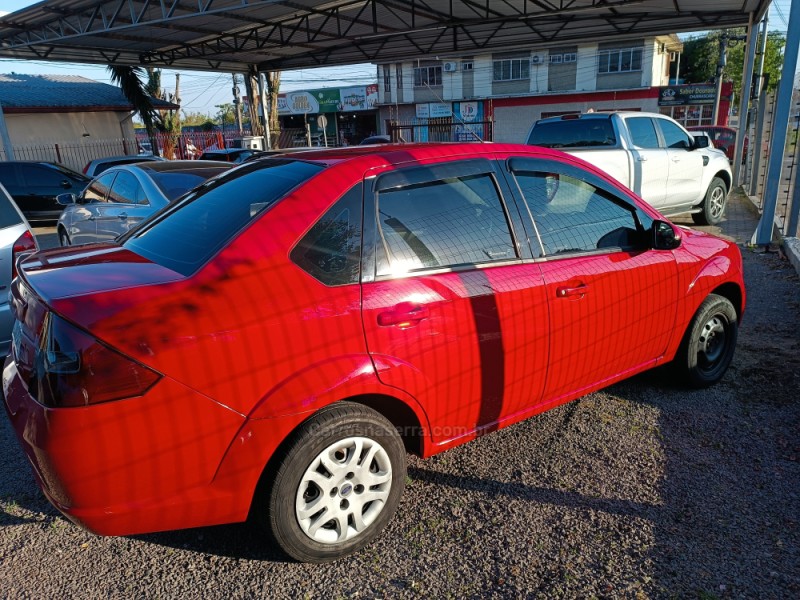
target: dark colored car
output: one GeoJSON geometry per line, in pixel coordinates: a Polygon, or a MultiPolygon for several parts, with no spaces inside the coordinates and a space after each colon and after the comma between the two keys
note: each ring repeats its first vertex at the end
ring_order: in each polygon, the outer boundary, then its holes
{"type": "Polygon", "coordinates": [[[79,193],[88,185],[90,178],[59,164],[50,162],[16,161],[0,161],[0,181],[29,221],[57,221],[64,207],[55,200],[58,195],[66,192],[79,193]]]}
{"type": "Polygon", "coordinates": [[[66,206],[57,223],[58,240],[62,246],[112,240],[131,229],[144,219],[196,186],[232,167],[230,163],[185,161],[153,161],[112,167],[94,179],[80,195],[63,194],[58,197],[58,201],[66,206]]]}
{"type": "Polygon", "coordinates": [[[366,147],[312,151],[248,162],[196,188],[114,243],[48,250],[23,258],[11,294],[15,322],[11,351],[3,371],[4,398],[10,421],[45,494],[68,518],[97,533],[119,535],[247,521],[251,515],[291,557],[323,563],[355,551],[371,542],[390,521],[405,487],[407,451],[431,456],[667,362],[687,385],[703,388],[721,380],[733,358],[745,297],[741,254],[735,244],[708,234],[678,228],[622,185],[588,163],[556,151],[529,146],[467,143],[366,147]]]}
{"type": "Polygon", "coordinates": [[[232,148],[228,149],[206,150],[200,155],[199,160],[207,160],[220,161],[234,163],[239,163],[243,162],[249,158],[257,155],[262,151],[253,149],[243,149],[232,148]]]}
{"type": "MultiPolygon", "coordinates": [[[[714,147],[723,151],[731,162],[733,162],[735,150],[735,145],[737,130],[733,128],[720,126],[693,126],[686,129],[691,132],[703,133],[708,136],[714,147]]],[[[749,145],[749,140],[746,135],[744,139],[742,162],[745,162],[749,145]]]]}
{"type": "Polygon", "coordinates": [[[360,143],[360,145],[388,144],[392,142],[391,137],[387,135],[374,135],[363,139],[360,143]]]}
{"type": "Polygon", "coordinates": [[[125,155],[121,156],[106,157],[92,160],[84,167],[83,172],[87,177],[96,177],[108,169],[114,166],[144,162],[157,161],[162,161],[167,160],[161,157],[136,155],[125,155]]]}

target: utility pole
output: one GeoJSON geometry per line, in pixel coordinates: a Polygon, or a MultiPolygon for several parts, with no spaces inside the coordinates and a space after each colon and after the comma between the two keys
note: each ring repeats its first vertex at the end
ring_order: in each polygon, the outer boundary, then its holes
{"type": "Polygon", "coordinates": [[[713,110],[712,125],[719,125],[719,112],[722,90],[724,66],[726,66],[727,58],[727,52],[728,36],[727,32],[723,32],[719,40],[719,57],[716,72],[716,87],[715,100],[713,110]]]}
{"type": "Polygon", "coordinates": [[[242,135],[242,112],[240,94],[240,90],[238,86],[238,81],[236,73],[232,74],[233,82],[233,88],[232,90],[234,98],[234,103],[236,123],[237,129],[239,134],[242,135]]]}

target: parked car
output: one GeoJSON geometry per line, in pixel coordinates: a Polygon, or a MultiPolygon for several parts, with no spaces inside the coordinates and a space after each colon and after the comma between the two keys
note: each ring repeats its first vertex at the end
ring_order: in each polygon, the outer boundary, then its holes
{"type": "Polygon", "coordinates": [[[93,180],[80,195],[62,194],[57,200],[66,207],[57,222],[57,232],[61,246],[112,240],[134,227],[144,219],[188,191],[231,167],[229,163],[213,162],[199,163],[195,161],[153,161],[112,167],[93,180]]]}
{"type": "Polygon", "coordinates": [[[206,160],[221,161],[233,163],[239,163],[243,162],[249,158],[258,155],[261,151],[254,149],[228,148],[230,149],[205,150],[199,157],[199,160],[206,160]]]}
{"type": "MultiPolygon", "coordinates": [[[[714,147],[724,151],[730,162],[734,161],[735,145],[737,130],[729,127],[715,126],[704,126],[693,126],[686,128],[694,134],[696,132],[708,136],[714,147]]],[[[745,162],[748,150],[749,141],[746,135],[743,144],[743,149],[742,162],[745,162]]]]}
{"type": "Polygon", "coordinates": [[[392,142],[391,137],[387,135],[373,135],[365,138],[360,142],[360,145],[388,144],[392,142]]]}
{"type": "Polygon", "coordinates": [[[651,368],[669,363],[684,382],[697,388],[719,382],[732,360],[745,299],[740,251],[728,241],[673,225],[629,190],[588,163],[562,153],[528,146],[495,144],[410,144],[399,147],[322,150],[246,163],[197,188],[114,243],[48,250],[22,260],[12,295],[17,324],[2,378],[7,412],[44,492],[62,513],[93,532],[116,535],[245,521],[251,514],[294,559],[322,562],[356,551],[378,536],[396,509],[406,480],[406,449],[427,457],[651,368]]]}
{"type": "Polygon", "coordinates": [[[50,162],[18,161],[2,161],[0,165],[0,181],[29,221],[34,222],[48,221],[53,222],[58,219],[63,208],[56,200],[56,196],[65,192],[80,193],[91,179],[60,164],[50,162]]]}
{"type": "Polygon", "coordinates": [[[150,161],[165,161],[165,158],[153,156],[126,155],[124,156],[117,156],[101,158],[92,160],[84,167],[83,172],[87,177],[96,177],[111,167],[126,164],[132,164],[150,161]]]}
{"type": "Polygon", "coordinates": [[[4,356],[8,354],[10,348],[11,332],[14,320],[9,301],[9,290],[11,282],[16,276],[16,262],[20,255],[38,250],[38,244],[24,216],[0,182],[0,355],[4,356]]]}
{"type": "Polygon", "coordinates": [[[613,112],[609,113],[591,113],[543,119],[534,124],[528,136],[528,144],[559,149],[591,162],[634,191],[654,207],[667,216],[690,212],[695,222],[701,224],[716,224],[722,219],[732,182],[732,175],[728,161],[722,152],[711,147],[707,137],[693,136],[675,121],[660,114],[636,112],[613,112]]]}

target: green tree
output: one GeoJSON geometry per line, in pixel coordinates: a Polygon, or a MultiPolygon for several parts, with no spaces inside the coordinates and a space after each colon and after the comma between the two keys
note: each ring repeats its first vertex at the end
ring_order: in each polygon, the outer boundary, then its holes
{"type": "Polygon", "coordinates": [[[214,106],[218,109],[218,113],[215,117],[215,121],[219,123],[224,128],[226,124],[235,122],[234,107],[232,103],[225,103],[218,105],[214,106]]]}
{"type": "MultiPolygon", "coordinates": [[[[710,82],[715,79],[720,52],[720,40],[725,30],[715,30],[704,36],[684,41],[684,49],[681,59],[681,77],[688,83],[699,83],[710,82]]],[[[783,49],[787,40],[781,32],[768,32],[765,59],[764,72],[769,75],[769,89],[774,92],[780,77],[783,61],[783,49]]],[[[723,71],[723,79],[733,82],[735,91],[741,89],[746,41],[735,41],[728,44],[726,65],[723,71]]],[[[727,30],[728,36],[744,36],[746,31],[742,28],[727,30]]]]}
{"type": "Polygon", "coordinates": [[[182,124],[189,126],[205,126],[209,123],[213,128],[213,123],[209,116],[199,112],[190,112],[182,111],[183,113],[182,124]]]}

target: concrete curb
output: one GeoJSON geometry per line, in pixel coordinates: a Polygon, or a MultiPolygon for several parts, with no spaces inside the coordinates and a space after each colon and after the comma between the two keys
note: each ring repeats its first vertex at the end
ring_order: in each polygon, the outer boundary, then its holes
{"type": "Polygon", "coordinates": [[[785,237],[783,240],[783,249],[785,254],[800,276],[800,238],[794,237],[785,237]]]}

